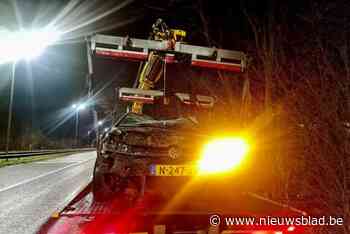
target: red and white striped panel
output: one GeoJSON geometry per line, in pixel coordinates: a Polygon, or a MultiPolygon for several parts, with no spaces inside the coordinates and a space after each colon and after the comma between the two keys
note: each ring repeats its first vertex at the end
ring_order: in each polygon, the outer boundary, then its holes
{"type": "MultiPolygon", "coordinates": [[[[148,54],[144,52],[131,51],[125,50],[119,50],[113,49],[101,48],[97,47],[95,51],[96,51],[96,55],[101,56],[112,57],[118,59],[122,59],[142,61],[146,61],[148,57],[148,54]]],[[[216,69],[229,71],[234,72],[242,72],[242,66],[239,64],[220,62],[209,60],[198,59],[196,60],[192,60],[191,63],[192,66],[212,69],[216,69]]],[[[179,62],[175,59],[175,56],[171,54],[167,54],[164,59],[166,63],[170,64],[179,62]]]]}
{"type": "Polygon", "coordinates": [[[223,70],[234,72],[241,72],[242,70],[242,69],[241,65],[237,64],[233,64],[229,63],[220,62],[208,60],[192,60],[191,65],[193,66],[207,68],[223,70]]]}
{"type": "Polygon", "coordinates": [[[148,56],[148,54],[144,52],[130,51],[124,50],[120,50],[101,48],[96,48],[96,55],[100,56],[115,57],[113,58],[125,59],[138,60],[143,61],[147,60],[148,56]]]}

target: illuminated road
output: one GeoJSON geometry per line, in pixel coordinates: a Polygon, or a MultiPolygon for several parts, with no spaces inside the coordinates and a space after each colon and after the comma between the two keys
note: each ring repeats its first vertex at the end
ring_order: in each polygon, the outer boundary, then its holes
{"type": "Polygon", "coordinates": [[[55,159],[27,164],[24,164],[0,168],[0,233],[19,233],[23,234],[30,233],[35,233],[42,223],[57,209],[68,202],[79,190],[90,182],[96,156],[96,152],[86,152],[55,159]]]}

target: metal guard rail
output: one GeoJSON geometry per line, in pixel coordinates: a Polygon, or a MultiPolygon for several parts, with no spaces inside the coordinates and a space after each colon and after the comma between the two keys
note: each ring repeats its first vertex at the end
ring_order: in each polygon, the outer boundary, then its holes
{"type": "Polygon", "coordinates": [[[0,159],[4,159],[19,158],[35,156],[48,155],[61,153],[80,152],[84,152],[97,150],[94,148],[81,148],[79,149],[68,149],[50,150],[46,150],[28,151],[24,151],[10,152],[7,154],[4,152],[0,152],[0,159]]]}

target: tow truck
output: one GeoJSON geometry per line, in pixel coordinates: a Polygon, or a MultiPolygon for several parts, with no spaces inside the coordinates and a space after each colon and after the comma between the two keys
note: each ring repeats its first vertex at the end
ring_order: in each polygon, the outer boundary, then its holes
{"type": "MultiPolygon", "coordinates": [[[[157,234],[174,233],[180,234],[199,233],[217,233],[228,234],[241,233],[264,234],[303,233],[300,228],[289,224],[270,225],[266,223],[247,223],[241,220],[233,225],[227,222],[227,218],[258,218],[284,217],[305,215],[305,212],[250,192],[239,191],[240,189],[225,191],[222,186],[234,181],[234,177],[227,177],[225,183],[220,179],[197,180],[198,170],[191,179],[169,196],[161,196],[146,186],[146,176],[139,176],[140,180],[136,189],[128,183],[129,177],[125,177],[127,186],[122,187],[122,183],[114,183],[121,180],[110,179],[110,171],[115,167],[115,163],[106,164],[111,155],[134,156],[140,154],[127,150],[131,147],[135,149],[134,142],[126,146],[125,141],[118,143],[110,135],[116,134],[121,136],[125,126],[120,126],[121,122],[132,115],[131,123],[135,124],[134,119],[144,119],[143,110],[144,105],[158,103],[165,105],[173,105],[172,97],[185,105],[209,108],[214,105],[215,100],[211,97],[197,94],[173,93],[167,86],[167,66],[173,64],[181,64],[202,69],[221,70],[240,74],[246,70],[246,55],[242,52],[191,45],[184,42],[185,30],[171,29],[160,19],[152,27],[152,34],[148,40],[96,34],[87,40],[90,92],[90,97],[94,96],[93,82],[94,78],[92,60],[95,56],[119,60],[139,62],[140,68],[134,88],[119,88],[119,99],[132,102],[131,108],[104,137],[100,138],[97,131],[97,151],[98,155],[94,172],[94,177],[91,183],[77,192],[72,200],[57,209],[45,224],[40,228],[39,233],[153,233],[157,234]],[[100,182],[104,172],[109,175],[108,179],[114,187],[107,195],[105,192],[106,186],[100,182]],[[162,90],[152,90],[159,80],[163,80],[162,90]],[[113,142],[112,149],[109,143],[113,142]]],[[[162,165],[147,164],[145,168],[149,168],[157,175],[163,177],[163,185],[158,184],[158,188],[174,187],[171,176],[181,177],[185,175],[172,165],[162,169],[162,165]],[[173,172],[168,172],[175,168],[173,172]]],[[[210,176],[212,172],[217,172],[217,166],[211,153],[210,158],[204,166],[204,171],[210,172],[206,177],[210,176]]],[[[160,132],[159,125],[169,126],[169,121],[147,120],[140,125],[148,127],[156,123],[160,132]]],[[[166,157],[174,158],[178,156],[171,146],[165,152],[166,157]]],[[[224,159],[223,170],[233,169],[230,165],[232,161],[224,159]]],[[[146,135],[144,142],[152,141],[153,136],[146,135]]],[[[94,111],[96,127],[98,121],[97,112],[94,111]]],[[[158,143],[162,146],[168,147],[165,143],[158,143]]],[[[170,123],[177,125],[177,120],[170,123]]],[[[226,142],[219,142],[220,147],[226,142]]],[[[219,154],[227,154],[221,150],[219,154]]],[[[152,142],[147,145],[153,147],[152,142]]],[[[161,138],[167,139],[164,134],[161,138]]],[[[218,149],[214,147],[211,151],[218,149]]]]}

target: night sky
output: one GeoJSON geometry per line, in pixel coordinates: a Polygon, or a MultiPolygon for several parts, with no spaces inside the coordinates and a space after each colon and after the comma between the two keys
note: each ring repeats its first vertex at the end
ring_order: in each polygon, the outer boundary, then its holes
{"type": "MultiPolygon", "coordinates": [[[[55,25],[61,30],[66,32],[59,45],[51,46],[39,57],[30,62],[22,61],[18,62],[16,68],[16,82],[14,104],[14,127],[15,135],[31,129],[39,129],[47,135],[58,138],[74,136],[74,118],[67,118],[71,105],[82,98],[87,94],[86,79],[87,67],[86,54],[83,36],[98,32],[142,38],[147,38],[153,22],[160,17],[164,19],[171,28],[180,28],[188,31],[187,41],[193,44],[226,48],[247,51],[247,46],[252,40],[253,36],[243,10],[257,17],[268,14],[269,1],[189,1],[185,0],[159,1],[155,0],[147,1],[69,1],[1,0],[0,5],[0,26],[12,30],[20,28],[38,28],[51,22],[59,16],[67,6],[72,6],[69,13],[55,21],[55,25]],[[211,39],[207,40],[203,28],[203,20],[199,13],[199,8],[204,12],[211,39]],[[58,127],[57,123],[63,119],[68,119],[58,127]],[[98,17],[105,13],[105,17],[98,17]]],[[[131,85],[135,76],[135,65],[122,64],[117,67],[114,63],[100,59],[95,61],[97,76],[107,80],[114,79],[113,86],[131,85]],[[116,77],[116,72],[121,73],[116,77]]],[[[0,69],[0,131],[3,137],[5,133],[9,92],[9,78],[10,64],[1,64],[0,69]]],[[[298,4],[294,2],[288,5],[285,17],[292,21],[307,8],[306,4],[298,4]]],[[[81,125],[86,127],[80,130],[83,135],[91,126],[91,116],[87,113],[81,113],[81,125]]],[[[105,93],[110,94],[113,89],[111,85],[105,93]]]]}
{"type": "MultiPolygon", "coordinates": [[[[73,143],[74,133],[74,112],[71,106],[75,102],[84,100],[87,94],[87,62],[84,36],[98,33],[147,39],[152,25],[159,18],[163,18],[170,28],[187,30],[186,42],[190,44],[244,51],[248,56],[248,67],[247,72],[230,77],[216,71],[197,71],[189,73],[176,64],[166,79],[171,81],[171,91],[178,89],[203,92],[220,99],[218,111],[208,117],[211,121],[199,124],[211,135],[219,136],[244,133],[252,144],[251,160],[247,160],[247,167],[255,172],[244,177],[255,180],[265,197],[305,210],[309,214],[349,217],[350,171],[350,7],[350,0],[320,1],[292,0],[288,1],[266,0],[133,0],[0,0],[0,27],[15,31],[21,28],[38,28],[51,24],[64,33],[58,44],[50,47],[39,57],[29,62],[21,61],[16,64],[16,80],[14,104],[14,114],[11,143],[16,141],[21,142],[21,137],[27,133],[41,135],[40,143],[47,139],[54,143],[62,141],[61,147],[66,148],[76,144],[62,142],[68,138],[73,143]]],[[[96,91],[105,87],[93,101],[98,104],[104,103],[117,104],[118,113],[125,111],[125,105],[121,105],[116,98],[115,87],[131,87],[137,74],[138,63],[94,58],[96,91]]],[[[8,112],[10,64],[0,64],[0,152],[5,148],[6,130],[8,112]]],[[[80,136],[85,145],[93,142],[94,135],[87,139],[88,131],[94,127],[90,110],[80,112],[80,136]]],[[[350,225],[339,226],[336,232],[332,225],[319,228],[331,228],[329,232],[316,233],[350,233],[350,225]]],[[[15,149],[27,149],[35,137],[27,137],[27,146],[15,149]]],[[[242,177],[233,180],[249,186],[242,177]]],[[[49,146],[37,144],[36,149],[49,146]]],[[[111,126],[109,121],[102,128],[111,126]]],[[[100,118],[106,115],[100,111],[100,118]]]]}

